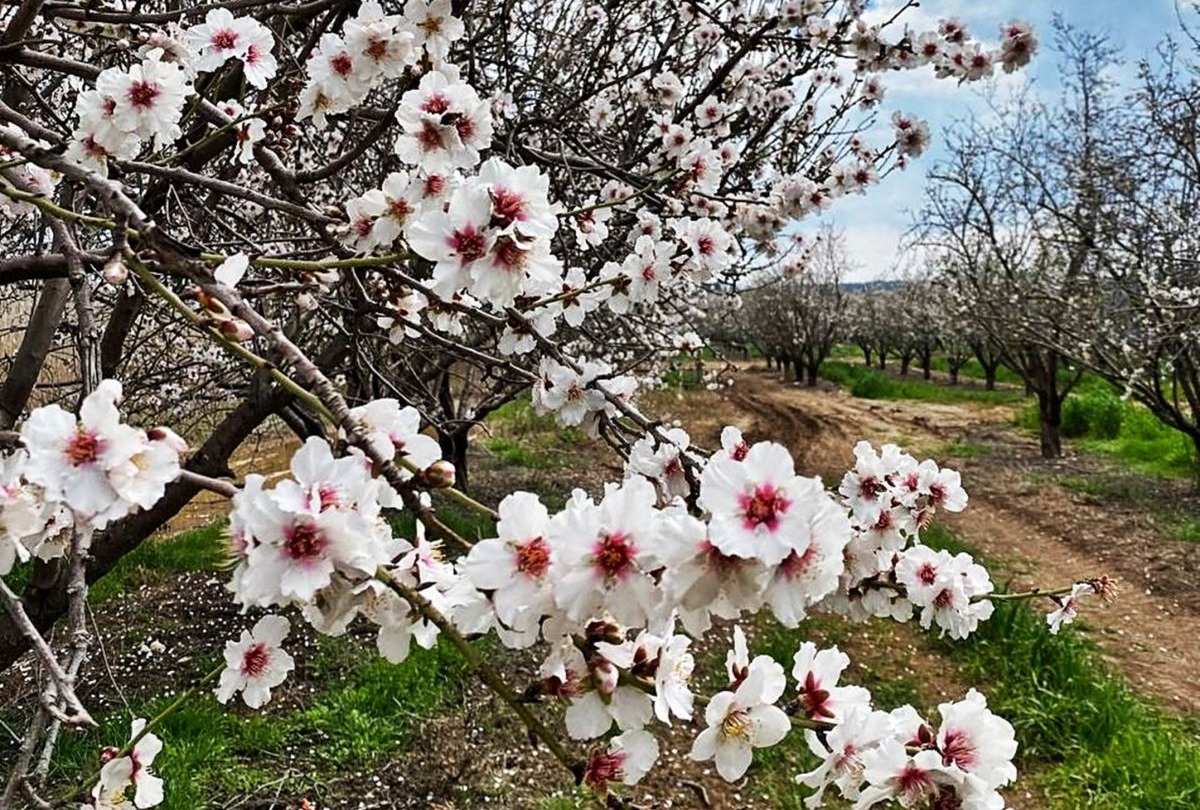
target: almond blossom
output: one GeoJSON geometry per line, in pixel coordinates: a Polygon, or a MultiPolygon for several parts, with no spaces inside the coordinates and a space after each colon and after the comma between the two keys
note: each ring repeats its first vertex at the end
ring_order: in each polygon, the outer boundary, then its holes
{"type": "Polygon", "coordinates": [[[47,500],[64,502],[80,519],[99,529],[138,506],[152,505],[161,495],[165,484],[177,476],[180,443],[165,437],[157,444],[150,441],[144,432],[122,423],[116,405],[123,391],[119,382],[105,379],[83,402],[78,418],[54,404],[35,409],[21,427],[21,437],[29,456],[23,473],[28,481],[41,487],[47,500]]]}
{"type": "Polygon", "coordinates": [[[227,703],[235,693],[240,692],[247,707],[258,709],[270,700],[270,690],[282,684],[294,666],[293,658],[280,647],[290,628],[289,622],[281,616],[269,615],[259,620],[250,631],[242,631],[239,641],[227,643],[224,654],[226,664],[215,692],[220,703],[227,703]]]}
{"type": "Polygon", "coordinates": [[[760,656],[751,662],[733,691],[723,691],[712,697],[705,711],[706,727],[695,740],[690,757],[699,761],[714,759],[718,774],[727,781],[735,781],[743,775],[752,761],[753,749],[775,745],[783,739],[791,728],[791,722],[787,715],[774,704],[784,692],[786,681],[782,666],[765,656],[760,656]]]}
{"type": "Polygon", "coordinates": [[[592,750],[583,775],[583,782],[602,796],[608,792],[610,784],[617,782],[627,785],[637,784],[658,759],[659,749],[658,741],[651,733],[641,730],[632,730],[613,737],[605,750],[592,750]]]}
{"type": "Polygon", "coordinates": [[[535,494],[516,492],[505,497],[498,506],[497,537],[483,540],[474,545],[467,556],[463,569],[466,576],[476,588],[490,592],[497,616],[507,627],[536,635],[538,621],[554,606],[549,574],[553,551],[549,541],[550,515],[535,494]]]}
{"type": "Polygon", "coordinates": [[[551,566],[555,601],[571,620],[579,622],[607,613],[624,625],[639,626],[658,611],[661,596],[650,573],[660,566],[656,551],[658,530],[655,512],[656,494],[652,485],[644,479],[634,478],[610,488],[598,504],[585,497],[573,496],[564,511],[551,520],[550,537],[557,552],[551,566]]]}
{"type": "Polygon", "coordinates": [[[804,642],[795,655],[792,675],[798,684],[798,701],[801,711],[810,719],[840,723],[845,714],[857,707],[870,707],[870,694],[864,688],[856,686],[836,686],[840,676],[850,662],[849,657],[835,646],[828,649],[819,650],[813,642],[804,642]]]}
{"type": "Polygon", "coordinates": [[[129,802],[128,795],[132,792],[132,805],[140,809],[153,807],[162,803],[164,796],[162,779],[149,771],[155,759],[162,749],[162,741],[153,733],[143,733],[146,723],[145,719],[134,719],[131,724],[131,740],[138,740],[127,754],[119,757],[116,749],[108,748],[100,755],[103,762],[98,782],[91,791],[92,803],[97,810],[106,810],[127,807],[129,802]]]}
{"type": "Polygon", "coordinates": [[[162,61],[162,50],[149,51],[143,60],[125,70],[110,68],[100,73],[96,80],[96,90],[100,97],[112,105],[111,120],[112,126],[121,132],[146,140],[153,140],[158,148],[165,147],[181,135],[179,123],[183,113],[183,103],[190,89],[181,66],[162,61]]]}
{"type": "Polygon", "coordinates": [[[258,89],[265,89],[268,81],[276,74],[278,65],[272,53],[274,38],[269,29],[251,17],[235,18],[229,10],[224,8],[214,8],[208,11],[204,23],[191,27],[184,32],[184,41],[196,52],[195,69],[202,72],[212,72],[231,59],[238,59],[242,61],[247,82],[258,89]]]}
{"type": "Polygon", "coordinates": [[[802,555],[808,548],[807,513],[806,503],[821,491],[819,480],[800,478],[795,474],[792,457],[782,445],[761,441],[751,447],[743,461],[721,458],[712,459],[701,475],[699,504],[711,513],[709,534],[712,544],[723,553],[760,560],[769,565],[777,565],[794,552],[802,555]]]}

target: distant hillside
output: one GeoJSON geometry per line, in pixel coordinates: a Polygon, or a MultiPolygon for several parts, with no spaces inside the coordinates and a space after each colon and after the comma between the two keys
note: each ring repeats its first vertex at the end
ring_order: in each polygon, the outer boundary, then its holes
{"type": "Polygon", "coordinates": [[[857,293],[877,289],[889,290],[899,288],[904,282],[896,280],[873,280],[862,282],[847,282],[840,284],[843,290],[848,293],[857,293]]]}

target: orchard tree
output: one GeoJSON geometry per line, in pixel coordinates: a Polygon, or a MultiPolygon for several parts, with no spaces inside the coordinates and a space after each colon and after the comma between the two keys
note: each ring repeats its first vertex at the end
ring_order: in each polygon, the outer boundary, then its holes
{"type": "Polygon", "coordinates": [[[887,356],[892,347],[887,311],[888,291],[876,283],[868,283],[861,288],[846,295],[846,312],[844,320],[844,339],[856,345],[863,353],[865,365],[871,366],[873,357],[881,371],[885,369],[887,356]]]}
{"type": "MultiPolygon", "coordinates": [[[[959,82],[1024,65],[1037,43],[1025,24],[1006,25],[996,48],[974,41],[955,19],[927,32],[897,29],[902,13],[873,23],[858,2],[462,4],[446,0],[230,2],[184,8],[151,0],[128,9],[26,0],[6,8],[0,51],[0,192],[4,221],[0,282],[27,320],[1,392],[7,426],[0,468],[0,576],[31,567],[23,594],[1,579],[0,665],[30,650],[43,674],[0,805],[156,806],[170,789],[154,771],[163,712],[99,752],[85,782],[48,785],[56,740],[95,721],[76,689],[92,651],[86,616],[88,586],[204,489],[230,498],[230,594],[241,608],[272,611],[226,645],[222,662],[171,706],[214,694],[259,709],[295,666],[284,647],[292,620],[333,636],[364,625],[387,660],[403,662],[413,645],[451,644],[569,777],[615,803],[656,764],[660,726],[705,715],[690,755],[738,781],[759,749],[803,728],[824,763],[797,780],[868,802],[993,807],[1015,775],[1013,730],[976,691],[941,706],[936,726],[911,707],[881,711],[864,688],[838,685],[847,657],[804,641],[793,658],[794,697],[781,662],[750,654],[736,624],[724,679],[711,697],[694,692],[691,640],[764,609],[792,628],[811,610],[908,619],[963,639],[993,612],[991,578],[967,555],[933,551],[919,540],[934,514],[967,506],[958,473],[864,441],[836,493],[799,474],[782,444],[746,441],[730,427],[710,452],[643,416],[634,402],[641,357],[674,346],[700,290],[730,288],[784,252],[779,229],[919,155],[928,138],[924,124],[902,113],[875,125],[887,71],[922,68],[959,82]],[[491,508],[456,488],[468,426],[524,388],[540,411],[604,437],[625,457],[625,476],[594,497],[579,491],[560,509],[518,490],[491,508]],[[229,476],[228,457],[272,416],[303,438],[284,477],[229,476]],[[469,639],[493,633],[506,648],[533,648],[543,662],[534,684],[520,684],[469,639]],[[472,542],[439,517],[451,503],[495,521],[494,535],[472,542]],[[565,738],[529,697],[565,705],[565,738]],[[402,535],[387,518],[411,511],[417,528],[402,535]]],[[[1081,596],[1110,592],[1097,578],[1026,595],[1054,599],[1051,630],[1072,619],[1081,596]]]]}
{"type": "Polygon", "coordinates": [[[1097,314],[1087,298],[1086,269],[1094,254],[1103,199],[1099,174],[1108,164],[1105,144],[1117,110],[1107,95],[1103,71],[1114,56],[1103,39],[1060,26],[1056,43],[1064,65],[1064,95],[1057,107],[1048,107],[1027,91],[997,106],[993,122],[975,121],[961,125],[948,139],[949,157],[935,167],[919,227],[921,243],[951,276],[955,298],[976,313],[980,326],[1003,348],[1004,363],[1018,373],[1038,400],[1041,454],[1049,459],[1062,454],[1060,430],[1063,402],[1082,374],[1079,364],[1063,351],[1069,336],[1090,330],[1097,314]]]}
{"type": "Polygon", "coordinates": [[[829,356],[843,330],[845,306],[842,279],[848,269],[843,236],[826,226],[813,236],[807,244],[800,240],[803,249],[778,274],[760,282],[759,286],[744,295],[746,302],[739,314],[739,321],[746,340],[762,347],[769,356],[779,360],[781,372],[785,379],[804,379],[808,386],[816,386],[820,366],[829,356]]]}
{"type": "Polygon", "coordinates": [[[1197,153],[1200,76],[1195,65],[1196,42],[1189,53],[1169,38],[1160,45],[1156,63],[1141,62],[1138,87],[1125,98],[1114,97],[1108,102],[1123,109],[1118,125],[1105,134],[1113,150],[1104,154],[1105,166],[1091,179],[1103,204],[1095,206],[1098,238],[1087,245],[1087,234],[1074,226],[1074,219],[1055,209],[1062,236],[1088,252],[1084,283],[1095,290],[1095,327],[1076,331],[1066,343],[1091,369],[1124,390],[1166,424],[1188,436],[1200,460],[1200,252],[1195,226],[1200,207],[1200,157],[1197,153]]]}

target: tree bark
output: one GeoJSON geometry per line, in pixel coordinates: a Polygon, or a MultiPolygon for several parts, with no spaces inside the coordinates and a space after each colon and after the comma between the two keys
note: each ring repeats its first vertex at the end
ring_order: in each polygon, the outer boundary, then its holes
{"type": "Polygon", "coordinates": [[[0,390],[0,430],[10,430],[25,408],[53,342],[57,328],[61,322],[71,290],[69,281],[65,278],[48,280],[43,286],[14,359],[8,376],[0,390]]]}
{"type": "Polygon", "coordinates": [[[455,487],[468,492],[469,484],[468,454],[469,442],[469,433],[472,425],[469,423],[464,425],[458,425],[453,429],[446,431],[438,430],[438,439],[441,446],[443,458],[453,463],[455,470],[455,487]]]}
{"type": "Polygon", "coordinates": [[[1053,380],[1050,385],[1045,390],[1038,392],[1040,439],[1041,454],[1043,458],[1058,458],[1062,456],[1062,451],[1060,430],[1061,426],[1061,409],[1062,403],[1053,380]]]}

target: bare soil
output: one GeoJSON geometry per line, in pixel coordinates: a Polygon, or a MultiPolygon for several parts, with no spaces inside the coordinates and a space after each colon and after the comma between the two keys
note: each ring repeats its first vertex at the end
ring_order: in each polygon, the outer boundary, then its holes
{"type": "MultiPolygon", "coordinates": [[[[1165,708],[1188,712],[1200,711],[1200,544],[1171,538],[1153,512],[1078,494],[1054,482],[1062,476],[1113,474],[1112,464],[1080,453],[1053,460],[1040,459],[1036,440],[1011,428],[1012,409],[1000,406],[855,399],[840,389],[779,383],[773,374],[745,372],[721,396],[750,428],[751,438],[776,438],[789,444],[810,472],[836,476],[853,462],[852,444],[862,437],[878,443],[891,440],[917,453],[935,453],[955,441],[978,443],[989,449],[985,456],[969,459],[940,458],[961,470],[972,501],[965,512],[942,519],[1012,578],[1014,587],[1062,585],[1104,573],[1119,578],[1120,596],[1114,604],[1087,603],[1081,623],[1090,627],[1106,659],[1141,690],[1157,698],[1165,708]]],[[[1157,482],[1164,499],[1195,502],[1187,483],[1157,482]]]]}

